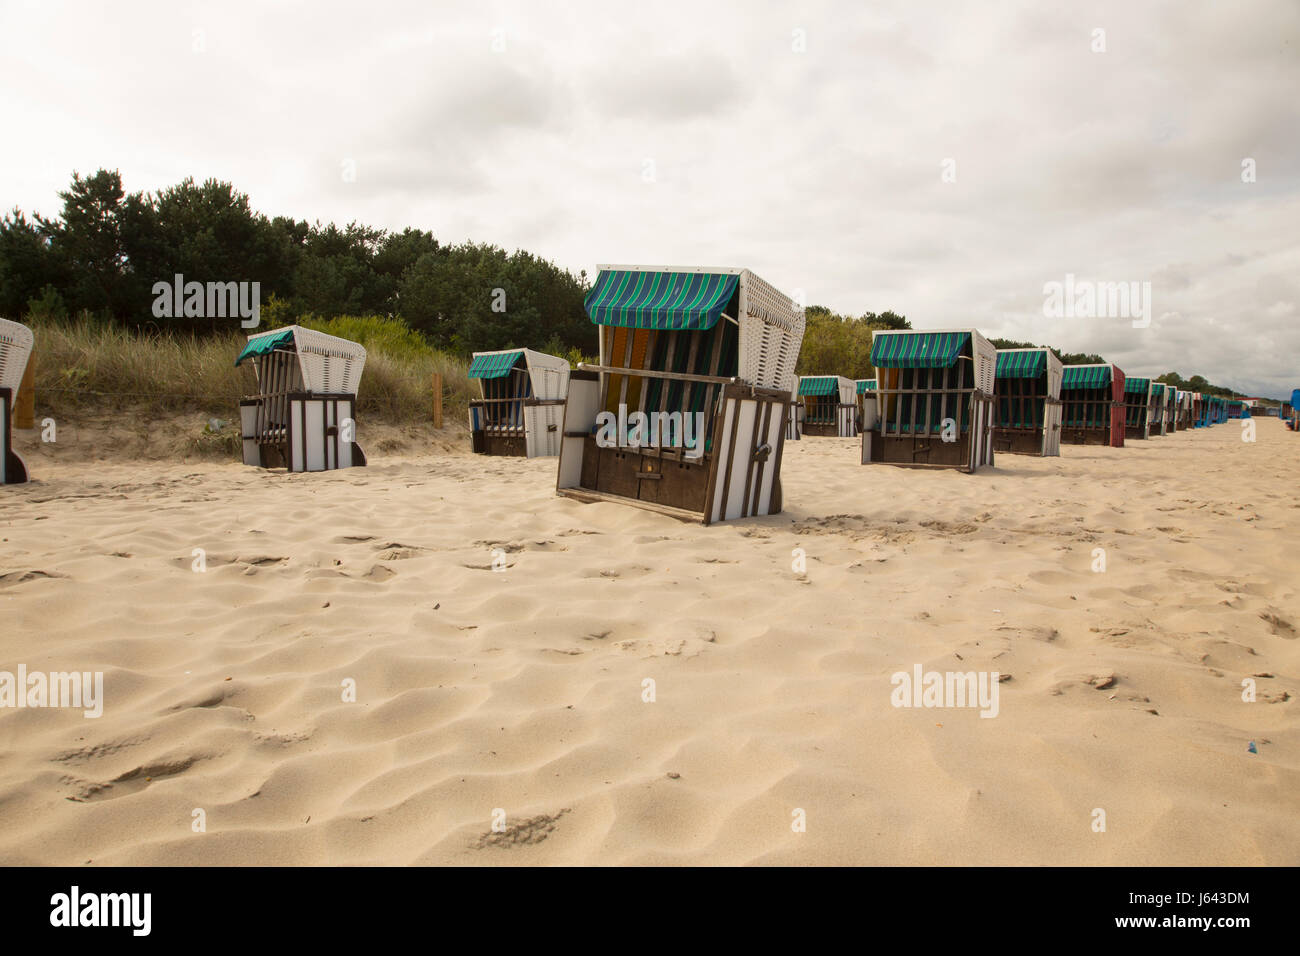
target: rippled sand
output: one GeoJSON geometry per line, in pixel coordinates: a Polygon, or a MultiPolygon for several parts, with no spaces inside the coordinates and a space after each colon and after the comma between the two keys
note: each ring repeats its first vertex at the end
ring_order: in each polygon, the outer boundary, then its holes
{"type": "Polygon", "coordinates": [[[617,505],[584,505],[554,496],[555,462],[463,456],[373,457],[370,468],[320,475],[266,473],[236,465],[32,461],[33,484],[0,489],[0,669],[104,671],[106,703],[101,719],[57,709],[0,709],[0,862],[67,864],[453,863],[1300,864],[1300,480],[1300,436],[1263,419],[1256,444],[1242,443],[1237,423],[1110,448],[1066,447],[1060,460],[999,456],[997,468],[974,476],[860,466],[854,440],[808,439],[784,451],[785,514],[705,528],[617,505]],[[999,716],[982,720],[975,709],[893,708],[891,673],[923,670],[1001,672],[999,716]],[[1257,701],[1242,702],[1242,681],[1255,675],[1257,701]],[[807,574],[791,569],[804,548],[807,574]]]}

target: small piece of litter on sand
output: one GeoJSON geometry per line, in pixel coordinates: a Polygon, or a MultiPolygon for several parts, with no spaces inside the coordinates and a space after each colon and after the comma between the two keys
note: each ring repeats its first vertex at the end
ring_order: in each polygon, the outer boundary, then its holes
{"type": "Polygon", "coordinates": [[[1248,748],[1248,752],[1255,754],[1258,754],[1255,741],[1250,741],[1248,748]]]}

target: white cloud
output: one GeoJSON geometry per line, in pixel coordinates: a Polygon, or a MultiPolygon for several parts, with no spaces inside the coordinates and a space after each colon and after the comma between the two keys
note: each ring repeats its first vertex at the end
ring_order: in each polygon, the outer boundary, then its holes
{"type": "Polygon", "coordinates": [[[1287,394],[1297,381],[1300,188],[1300,7],[1289,0],[1005,5],[925,2],[760,4],[499,3],[8,5],[0,10],[0,123],[9,133],[0,205],[52,213],[73,169],[120,168],[129,189],[156,189],[188,176],[230,179],[269,215],[431,229],[443,242],[471,238],[531,249],[576,271],[607,261],[738,264],[841,312],[895,309],[921,327],[973,325],[987,333],[1105,354],[1136,375],[1176,370],[1255,392],[1287,394]],[[1121,322],[1050,320],[1042,316],[1042,285],[1070,273],[1099,281],[1150,280],[1157,319],[1146,331],[1121,322]],[[1091,52],[1092,29],[1106,29],[1107,53],[1091,52]],[[944,158],[956,160],[956,183],[939,180],[944,158]],[[1257,182],[1241,182],[1241,163],[1256,162],[1257,182]],[[341,181],[343,160],[356,161],[356,183],[341,181]]]}

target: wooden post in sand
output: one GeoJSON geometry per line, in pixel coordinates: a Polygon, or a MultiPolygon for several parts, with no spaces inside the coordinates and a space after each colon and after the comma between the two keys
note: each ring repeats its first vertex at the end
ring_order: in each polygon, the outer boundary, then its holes
{"type": "Polygon", "coordinates": [[[435,429],[442,429],[443,407],[443,393],[442,374],[434,372],[432,379],[432,392],[433,402],[432,406],[433,420],[433,425],[435,429]]]}
{"type": "Polygon", "coordinates": [[[33,349],[26,366],[18,391],[15,404],[14,417],[14,427],[21,429],[29,429],[34,428],[34,373],[36,361],[36,353],[33,349]]]}

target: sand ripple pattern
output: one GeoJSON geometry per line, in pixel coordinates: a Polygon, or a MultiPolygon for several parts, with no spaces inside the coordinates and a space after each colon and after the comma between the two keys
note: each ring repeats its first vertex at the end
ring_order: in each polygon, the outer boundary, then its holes
{"type": "Polygon", "coordinates": [[[1113,449],[1068,447],[1057,461],[1006,456],[981,476],[859,467],[854,441],[815,438],[785,447],[785,514],[706,529],[615,505],[581,505],[554,496],[554,461],[375,455],[371,468],[290,477],[229,465],[44,462],[35,483],[0,490],[0,669],[104,671],[107,702],[99,720],[69,710],[0,709],[0,862],[8,864],[964,864],[1300,864],[1300,640],[1299,437],[1264,419],[1252,446],[1230,425],[1113,449]],[[889,675],[917,664],[928,670],[997,670],[1006,676],[997,720],[966,710],[894,709],[889,675]],[[1092,832],[1093,808],[1106,810],[1107,832],[1092,832]],[[1241,701],[1244,679],[1256,681],[1257,702],[1241,701]],[[794,809],[806,812],[807,832],[791,830],[794,809]],[[1096,548],[1105,549],[1107,571],[1092,571],[1096,548]]]}

